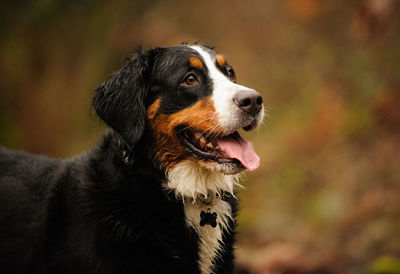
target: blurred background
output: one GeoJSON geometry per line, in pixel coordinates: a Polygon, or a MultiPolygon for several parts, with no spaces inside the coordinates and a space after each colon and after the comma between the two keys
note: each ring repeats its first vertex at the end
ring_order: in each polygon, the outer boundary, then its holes
{"type": "Polygon", "coordinates": [[[103,1],[71,0],[31,0],[2,3],[0,16],[0,143],[6,147],[59,157],[68,157],[88,149],[98,143],[105,128],[90,110],[90,98],[94,88],[125,63],[124,58],[141,45],[145,48],[172,45],[185,41],[214,45],[236,69],[239,83],[252,87],[262,93],[268,113],[264,126],[256,132],[245,134],[253,143],[262,160],[261,168],[245,177],[240,195],[242,206],[239,222],[237,253],[238,273],[400,273],[400,9],[399,0],[343,0],[329,1],[311,0],[187,1],[134,0],[103,1]]]}

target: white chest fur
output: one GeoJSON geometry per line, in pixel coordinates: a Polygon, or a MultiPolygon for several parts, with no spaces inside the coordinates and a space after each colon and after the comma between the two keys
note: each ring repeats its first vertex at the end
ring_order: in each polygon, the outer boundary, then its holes
{"type": "Polygon", "coordinates": [[[168,172],[168,181],[164,188],[171,190],[184,201],[186,221],[187,225],[195,230],[199,236],[199,264],[202,274],[207,274],[211,272],[214,259],[218,256],[221,249],[223,230],[228,230],[229,221],[232,217],[232,210],[230,204],[218,198],[208,197],[212,194],[221,197],[222,193],[229,193],[233,196],[233,189],[238,183],[238,175],[225,175],[220,172],[207,169],[191,161],[183,161],[177,165],[168,172]],[[209,223],[203,226],[200,225],[202,211],[207,212],[217,213],[216,227],[212,227],[209,223]],[[198,198],[203,196],[203,199],[198,198]],[[206,204],[204,200],[208,201],[206,204]]]}
{"type": "Polygon", "coordinates": [[[226,202],[220,199],[212,201],[209,205],[205,204],[200,201],[193,203],[189,201],[185,202],[185,213],[187,225],[193,228],[199,235],[199,264],[202,274],[211,273],[213,260],[218,256],[221,249],[222,237],[223,230],[227,230],[229,221],[232,217],[231,212],[231,206],[226,202]],[[217,226],[213,228],[210,224],[200,225],[202,211],[205,212],[209,211],[217,214],[217,226]]]}

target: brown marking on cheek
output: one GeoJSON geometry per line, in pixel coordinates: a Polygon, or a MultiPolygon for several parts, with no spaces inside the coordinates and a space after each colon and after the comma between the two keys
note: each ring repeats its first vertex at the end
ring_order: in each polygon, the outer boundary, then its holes
{"type": "Polygon", "coordinates": [[[170,123],[170,115],[161,114],[156,116],[157,117],[149,122],[149,123],[154,139],[155,143],[153,148],[155,153],[156,158],[158,162],[165,170],[169,170],[174,164],[178,162],[184,154],[184,148],[181,146],[180,141],[176,135],[173,129],[169,129],[170,123]]]}
{"type": "MultiPolygon", "coordinates": [[[[219,124],[217,115],[211,99],[207,98],[208,99],[201,100],[192,106],[170,115],[163,114],[157,115],[153,120],[154,115],[148,114],[150,120],[149,123],[155,140],[155,144],[154,148],[158,162],[166,171],[182,160],[190,158],[196,160],[193,156],[189,155],[185,150],[176,134],[176,127],[183,125],[187,126],[193,129],[199,131],[217,135],[221,133],[222,129],[219,124]]],[[[148,113],[151,113],[152,104],[149,109],[148,113]]]]}
{"type": "Polygon", "coordinates": [[[210,98],[206,98],[197,102],[197,103],[190,107],[184,109],[176,113],[172,114],[170,118],[171,124],[173,128],[184,124],[194,129],[199,131],[217,134],[222,132],[222,128],[219,126],[217,113],[216,112],[212,101],[210,98]]]}
{"type": "Polygon", "coordinates": [[[201,69],[203,68],[203,64],[201,60],[199,58],[195,57],[191,57],[189,60],[190,66],[197,69],[201,69]]]}
{"type": "Polygon", "coordinates": [[[158,98],[148,107],[147,112],[147,116],[149,121],[153,119],[157,112],[159,108],[160,104],[160,98],[158,98]]]}
{"type": "Polygon", "coordinates": [[[216,55],[216,60],[218,64],[220,67],[224,67],[225,63],[225,60],[223,56],[221,55],[216,55]]]}

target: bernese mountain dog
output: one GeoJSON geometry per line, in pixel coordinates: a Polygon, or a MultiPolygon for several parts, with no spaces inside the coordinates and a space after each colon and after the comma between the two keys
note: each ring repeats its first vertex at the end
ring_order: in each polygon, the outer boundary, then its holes
{"type": "Polygon", "coordinates": [[[235,72],[222,55],[216,53],[212,47],[183,44],[171,47],[159,47],[138,51],[122,69],[112,75],[94,91],[92,105],[97,114],[110,128],[100,145],[89,151],[70,159],[57,159],[17,152],[0,147],[0,270],[1,274],[28,273],[130,273],[232,273],[234,266],[235,217],[238,209],[235,188],[238,184],[238,174],[245,170],[253,171],[258,168],[260,160],[251,143],[239,136],[238,129],[251,130],[260,125],[264,114],[262,98],[258,92],[236,83],[235,72]]]}

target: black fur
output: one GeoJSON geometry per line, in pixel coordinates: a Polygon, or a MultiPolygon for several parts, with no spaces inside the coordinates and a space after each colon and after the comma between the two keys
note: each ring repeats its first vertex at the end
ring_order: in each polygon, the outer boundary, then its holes
{"type": "Polygon", "coordinates": [[[134,59],[128,63],[118,72],[110,76],[108,80],[97,88],[92,102],[98,116],[117,132],[123,136],[125,140],[131,145],[135,145],[142,135],[145,127],[146,119],[146,108],[145,104],[146,94],[146,88],[145,84],[150,72],[150,54],[145,54],[140,51],[134,59]]]}
{"type": "MultiPolygon", "coordinates": [[[[154,161],[151,145],[152,136],[146,129],[146,109],[158,96],[163,100],[159,112],[173,113],[194,103],[211,92],[211,84],[205,73],[198,73],[202,83],[195,91],[178,85],[189,70],[186,63],[187,56],[197,54],[185,46],[167,48],[156,48],[140,53],[95,90],[93,105],[97,113],[112,129],[104,138],[102,144],[92,150],[73,158],[61,160],[12,151],[0,147],[0,274],[29,273],[200,273],[198,265],[198,234],[185,223],[182,201],[163,189],[161,185],[165,180],[165,174],[154,161]]],[[[224,241],[222,255],[215,262],[215,273],[233,273],[233,249],[234,231],[224,231],[224,241]]],[[[226,195],[225,200],[229,202],[236,214],[236,199],[226,195]]],[[[232,220],[231,227],[236,226],[232,220]]]]}

